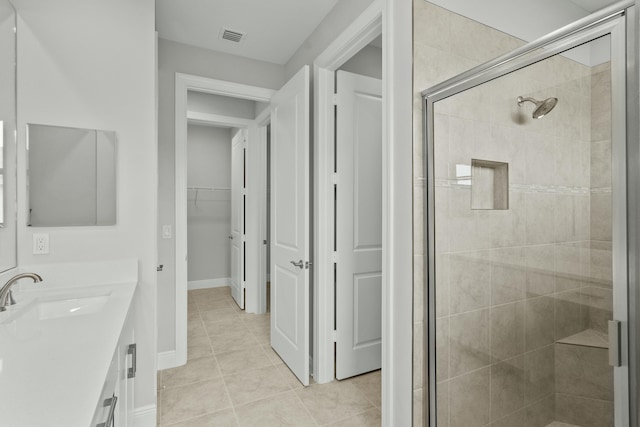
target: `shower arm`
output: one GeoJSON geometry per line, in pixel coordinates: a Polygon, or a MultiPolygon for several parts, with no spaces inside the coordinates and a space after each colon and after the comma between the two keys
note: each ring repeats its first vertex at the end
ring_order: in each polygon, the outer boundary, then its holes
{"type": "Polygon", "coordinates": [[[524,97],[520,96],[517,98],[517,102],[519,106],[522,106],[523,103],[527,101],[534,103],[536,105],[540,104],[538,103],[540,102],[535,99],[530,97],[524,97]]]}

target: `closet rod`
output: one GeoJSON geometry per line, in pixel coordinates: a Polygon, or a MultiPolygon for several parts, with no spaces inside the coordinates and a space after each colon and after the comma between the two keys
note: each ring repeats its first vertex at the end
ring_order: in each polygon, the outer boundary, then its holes
{"type": "Polygon", "coordinates": [[[196,190],[215,191],[231,191],[231,188],[215,187],[187,187],[188,190],[196,190]]]}

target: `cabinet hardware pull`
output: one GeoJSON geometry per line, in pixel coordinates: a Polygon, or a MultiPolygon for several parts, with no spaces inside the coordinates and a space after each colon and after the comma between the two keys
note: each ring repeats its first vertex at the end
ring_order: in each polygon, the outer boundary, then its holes
{"type": "Polygon", "coordinates": [[[132,355],[132,366],[128,369],[127,376],[128,379],[133,378],[135,378],[136,374],[137,366],[137,345],[134,343],[128,346],[127,353],[128,355],[132,355]]]}
{"type": "Polygon", "coordinates": [[[104,403],[104,407],[110,406],[110,407],[106,422],[104,423],[97,424],[97,426],[95,427],[109,427],[113,426],[115,410],[118,398],[115,394],[110,398],[105,400],[104,403]]]}

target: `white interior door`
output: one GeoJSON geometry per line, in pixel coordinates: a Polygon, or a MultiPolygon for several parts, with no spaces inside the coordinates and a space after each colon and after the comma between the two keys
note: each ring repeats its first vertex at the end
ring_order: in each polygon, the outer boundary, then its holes
{"type": "Polygon", "coordinates": [[[239,131],[232,139],[232,151],[231,155],[232,159],[231,178],[231,232],[230,239],[231,261],[231,286],[232,296],[241,309],[244,309],[244,291],[245,287],[244,276],[244,211],[245,165],[245,131],[239,131]]]}
{"type": "Polygon", "coordinates": [[[271,295],[271,345],[304,385],[309,384],[309,230],[310,226],[309,197],[309,130],[310,110],[309,67],[305,66],[273,97],[271,104],[271,295]]]}
{"type": "Polygon", "coordinates": [[[381,368],[382,224],[382,81],[338,70],[337,75],[336,155],[337,159],[336,239],[337,258],[336,269],[336,327],[337,331],[336,354],[336,379],[346,378],[381,368]]]}

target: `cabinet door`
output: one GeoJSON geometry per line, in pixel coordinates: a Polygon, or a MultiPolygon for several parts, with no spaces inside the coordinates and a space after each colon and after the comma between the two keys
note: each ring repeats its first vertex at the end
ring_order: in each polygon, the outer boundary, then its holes
{"type": "MultiPolygon", "coordinates": [[[[115,405],[115,409],[118,409],[119,399],[114,402],[114,396],[118,396],[119,370],[119,362],[118,351],[116,348],[116,352],[113,357],[103,388],[100,399],[97,404],[91,426],[95,426],[106,425],[111,408],[115,405]]],[[[119,414],[114,411],[114,419],[118,419],[119,414]]]]}
{"type": "Polygon", "coordinates": [[[118,377],[119,381],[118,390],[119,401],[118,416],[116,426],[121,427],[133,425],[134,399],[134,389],[135,377],[130,377],[135,370],[135,350],[131,347],[134,342],[134,333],[131,313],[129,313],[125,322],[120,338],[118,349],[119,358],[120,360],[119,364],[120,368],[118,377]]]}
{"type": "Polygon", "coordinates": [[[125,383],[126,391],[126,407],[125,412],[127,422],[122,424],[122,426],[133,426],[135,406],[134,398],[136,367],[137,360],[136,355],[137,348],[135,342],[135,333],[133,325],[133,321],[131,313],[130,313],[124,327],[121,340],[124,351],[126,363],[126,370],[125,375],[127,379],[125,383]]]}

